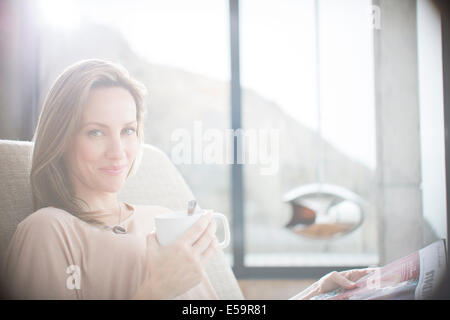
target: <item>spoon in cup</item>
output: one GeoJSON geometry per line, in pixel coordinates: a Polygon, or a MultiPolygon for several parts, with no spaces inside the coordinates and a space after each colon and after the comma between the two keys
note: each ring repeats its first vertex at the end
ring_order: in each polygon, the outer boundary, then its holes
{"type": "Polygon", "coordinates": [[[187,208],[188,215],[190,215],[194,214],[197,203],[196,200],[191,200],[189,201],[188,202],[188,210],[187,208]]]}

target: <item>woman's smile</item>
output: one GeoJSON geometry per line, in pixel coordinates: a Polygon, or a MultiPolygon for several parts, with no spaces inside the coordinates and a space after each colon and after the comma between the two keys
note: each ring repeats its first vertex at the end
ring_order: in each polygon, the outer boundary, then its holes
{"type": "Polygon", "coordinates": [[[126,165],[121,165],[123,166],[113,166],[101,168],[99,170],[108,175],[117,176],[118,176],[122,175],[127,167],[126,165]]]}

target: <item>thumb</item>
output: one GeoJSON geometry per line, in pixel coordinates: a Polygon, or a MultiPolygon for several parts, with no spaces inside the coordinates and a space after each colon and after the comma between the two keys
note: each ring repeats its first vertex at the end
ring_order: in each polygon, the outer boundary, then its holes
{"type": "Polygon", "coordinates": [[[156,232],[153,231],[147,235],[147,247],[152,247],[159,246],[159,242],[156,236],[156,232]]]}

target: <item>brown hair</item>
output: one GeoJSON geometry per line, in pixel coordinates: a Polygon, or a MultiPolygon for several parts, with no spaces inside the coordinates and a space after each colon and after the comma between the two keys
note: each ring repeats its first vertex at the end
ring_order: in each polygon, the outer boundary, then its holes
{"type": "MultiPolygon", "coordinates": [[[[50,206],[62,209],[74,215],[87,222],[99,223],[94,219],[88,217],[95,211],[88,211],[88,204],[74,195],[73,188],[63,158],[71,139],[76,132],[80,123],[84,104],[91,90],[96,88],[111,87],[121,87],[129,91],[135,100],[137,119],[137,135],[139,143],[143,143],[144,98],[147,92],[145,86],[131,77],[126,69],[118,64],[107,61],[95,59],[79,61],[65,69],[57,78],[46,97],[40,114],[38,124],[33,139],[32,163],[30,178],[34,210],[50,206]]],[[[140,151],[128,172],[127,178],[135,172],[140,160],[140,151]]]]}

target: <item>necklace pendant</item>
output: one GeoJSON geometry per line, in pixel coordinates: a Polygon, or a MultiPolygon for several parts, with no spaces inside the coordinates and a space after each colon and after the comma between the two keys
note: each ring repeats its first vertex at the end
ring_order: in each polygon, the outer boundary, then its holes
{"type": "Polygon", "coordinates": [[[119,234],[126,234],[127,232],[125,228],[121,226],[117,225],[113,227],[112,230],[114,233],[119,234]]]}

